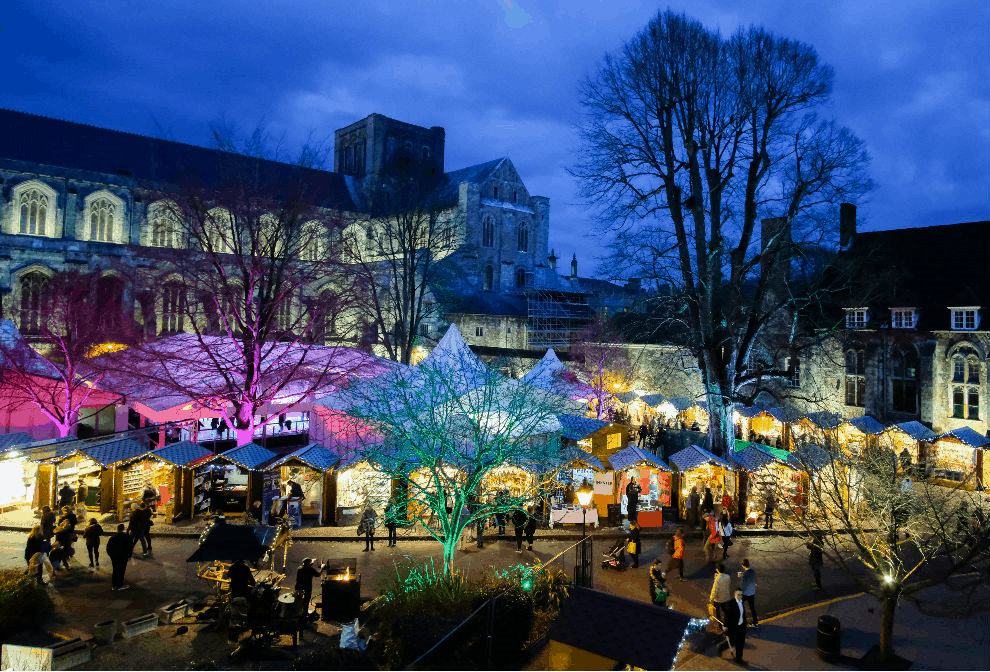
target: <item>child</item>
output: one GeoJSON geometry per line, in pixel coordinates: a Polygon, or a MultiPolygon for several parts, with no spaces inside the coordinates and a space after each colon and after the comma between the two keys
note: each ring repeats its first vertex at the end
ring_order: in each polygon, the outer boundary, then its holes
{"type": "Polygon", "coordinates": [[[100,564],[99,547],[100,539],[103,533],[103,529],[96,518],[91,518],[88,525],[83,534],[89,557],[89,566],[93,568],[95,559],[95,567],[99,568],[100,564]]]}
{"type": "Polygon", "coordinates": [[[665,579],[665,573],[661,567],[662,558],[658,556],[654,561],[650,569],[650,593],[652,603],[658,606],[666,606],[666,601],[669,595],[665,579]]]}

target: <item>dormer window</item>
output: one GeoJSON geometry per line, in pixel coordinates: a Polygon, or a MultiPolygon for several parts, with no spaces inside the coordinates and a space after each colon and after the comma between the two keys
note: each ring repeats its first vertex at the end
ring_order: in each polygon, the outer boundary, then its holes
{"type": "Polygon", "coordinates": [[[953,330],[975,330],[979,324],[979,307],[950,307],[951,315],[951,324],[953,330]]]}
{"type": "Polygon", "coordinates": [[[865,329],[868,321],[868,308],[847,308],[846,311],[846,328],[855,329],[865,329]]]}
{"type": "Polygon", "coordinates": [[[891,308],[891,326],[895,329],[913,329],[916,324],[916,313],[914,308],[891,308]]]}

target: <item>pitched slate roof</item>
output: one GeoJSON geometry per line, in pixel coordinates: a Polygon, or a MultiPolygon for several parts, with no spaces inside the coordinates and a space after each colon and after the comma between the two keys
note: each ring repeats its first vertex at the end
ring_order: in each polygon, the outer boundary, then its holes
{"type": "Polygon", "coordinates": [[[654,408],[665,402],[666,398],[661,394],[649,394],[642,397],[643,402],[649,407],[654,408]]]}
{"type": "Polygon", "coordinates": [[[162,460],[178,466],[187,466],[200,461],[205,460],[214,456],[213,452],[197,444],[190,441],[180,441],[180,442],[164,446],[151,451],[151,455],[162,460]]]}
{"type": "Polygon", "coordinates": [[[519,379],[523,383],[573,399],[586,399],[594,395],[594,389],[589,385],[579,380],[569,372],[560,360],[554,350],[550,348],[536,365],[519,379]]]}
{"type": "Polygon", "coordinates": [[[614,395],[617,400],[623,404],[627,404],[635,400],[640,398],[640,395],[634,391],[628,391],[614,395]]]}
{"type": "Polygon", "coordinates": [[[758,448],[757,444],[745,441],[736,440],[736,445],[731,455],[730,459],[741,467],[746,471],[755,472],[762,468],[771,462],[775,461],[775,457],[769,453],[758,448]]]}
{"type": "Polygon", "coordinates": [[[582,461],[597,470],[602,471],[606,470],[602,462],[590,453],[579,448],[571,446],[562,450],[561,455],[562,462],[565,466],[576,461],[582,461]]]}
{"type": "Polygon", "coordinates": [[[907,435],[916,440],[923,441],[931,441],[937,436],[935,432],[917,421],[911,421],[894,424],[888,427],[883,432],[899,431],[907,435]]]}
{"type": "Polygon", "coordinates": [[[277,457],[276,453],[272,452],[257,444],[253,443],[249,443],[242,446],[233,448],[222,453],[217,456],[225,459],[249,470],[253,470],[277,457]]]}
{"type": "Polygon", "coordinates": [[[550,639],[579,648],[616,661],[621,665],[630,665],[641,669],[658,670],[671,670],[676,661],[682,639],[690,623],[699,621],[686,614],[669,609],[659,608],[651,604],[581,587],[576,587],[571,590],[550,630],[550,639]]]}
{"type": "Polygon", "coordinates": [[[938,440],[951,437],[973,448],[985,448],[990,446],[990,439],[969,427],[962,427],[950,430],[938,436],[938,440]]]}
{"type": "Polygon", "coordinates": [[[801,444],[791,453],[787,456],[787,462],[797,470],[801,470],[816,471],[828,465],[833,459],[833,455],[821,447],[813,444],[801,444]]]}
{"type": "Polygon", "coordinates": [[[843,420],[840,415],[827,411],[820,411],[807,414],[804,417],[819,428],[827,430],[834,429],[842,424],[843,420]]]}
{"type": "Polygon", "coordinates": [[[792,407],[784,405],[784,406],[773,407],[766,410],[766,413],[776,420],[783,423],[791,423],[796,421],[802,417],[802,414],[796,409],[792,407]]]}
{"type": "Polygon", "coordinates": [[[340,458],[336,453],[325,447],[316,443],[312,443],[281,458],[271,464],[270,468],[280,467],[287,462],[293,459],[297,460],[319,471],[327,471],[333,468],[336,464],[340,462],[340,458]]]}
{"type": "Polygon", "coordinates": [[[733,411],[743,418],[752,418],[757,416],[764,412],[766,408],[758,406],[745,406],[738,404],[733,407],[733,411]]]}
{"type": "Polygon", "coordinates": [[[557,416],[560,423],[563,428],[562,436],[574,440],[581,440],[605,427],[609,425],[610,423],[598,419],[566,414],[562,414],[557,416]]]}
{"type": "Polygon", "coordinates": [[[737,469],[729,462],[696,445],[692,445],[672,455],[667,459],[680,471],[690,471],[703,464],[710,463],[733,470],[737,469]]]}
{"type": "Polygon", "coordinates": [[[462,182],[479,183],[486,181],[506,158],[500,158],[445,173],[441,184],[434,193],[433,200],[439,205],[453,205],[458,203],[459,195],[459,186],[462,182]]]}
{"type": "Polygon", "coordinates": [[[75,449],[87,456],[100,465],[105,467],[132,460],[138,457],[151,452],[147,446],[133,439],[123,438],[96,444],[91,444],[75,449]]]}
{"type": "Polygon", "coordinates": [[[613,454],[608,460],[613,469],[617,471],[625,470],[631,466],[643,462],[649,464],[655,468],[669,472],[673,471],[660,458],[635,446],[630,446],[613,454]]]}
{"type": "Polygon", "coordinates": [[[7,434],[0,434],[0,454],[16,448],[25,447],[33,441],[32,437],[25,432],[18,432],[7,434]]]}
{"type": "Polygon", "coordinates": [[[696,405],[706,410],[706,403],[703,401],[696,401],[696,400],[684,397],[674,397],[667,400],[679,411],[684,411],[696,405]]]}
{"type": "Polygon", "coordinates": [[[883,432],[885,428],[879,421],[868,415],[858,417],[848,420],[844,424],[849,424],[865,434],[870,435],[875,435],[883,432]]]}

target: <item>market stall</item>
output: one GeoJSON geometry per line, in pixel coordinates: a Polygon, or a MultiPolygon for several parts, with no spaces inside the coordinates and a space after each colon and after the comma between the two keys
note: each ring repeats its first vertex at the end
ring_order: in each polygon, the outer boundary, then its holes
{"type": "Polygon", "coordinates": [[[931,445],[937,435],[934,431],[916,421],[911,421],[891,425],[878,435],[878,445],[882,448],[892,451],[899,459],[902,467],[919,467],[924,473],[927,458],[931,451],[931,445]]]}
{"type": "Polygon", "coordinates": [[[633,391],[628,391],[613,395],[618,403],[618,407],[625,415],[628,419],[629,426],[638,426],[643,423],[645,414],[647,407],[637,392],[633,391]]]}
{"type": "Polygon", "coordinates": [[[193,471],[193,486],[195,495],[194,515],[203,515],[209,512],[239,515],[245,513],[254,501],[260,501],[262,493],[262,476],[265,466],[276,458],[276,454],[254,443],[250,443],[228,450],[205,461],[193,471]]]}
{"type": "Polygon", "coordinates": [[[372,506],[380,516],[383,511],[392,493],[392,480],[390,476],[366,460],[352,457],[342,461],[333,473],[335,484],[335,499],[333,503],[337,523],[341,525],[356,525],[366,506],[372,506]]]}
{"type": "Polygon", "coordinates": [[[969,490],[985,488],[988,481],[986,452],[990,449],[990,440],[969,427],[962,427],[948,431],[936,438],[932,447],[932,457],[928,464],[934,478],[943,481],[945,485],[962,487],[969,490]]]}
{"type": "Polygon", "coordinates": [[[697,487],[699,494],[703,496],[706,487],[710,488],[715,502],[719,502],[725,492],[729,495],[738,510],[737,493],[737,484],[738,466],[725,460],[698,446],[692,445],[670,456],[669,461],[678,471],[678,485],[680,494],[678,510],[682,520],[687,518],[686,508],[688,496],[692,487],[697,487]]]}
{"type": "Polygon", "coordinates": [[[782,514],[794,513],[800,515],[806,511],[809,504],[808,492],[809,478],[791,453],[785,450],[747,441],[737,440],[729,459],[739,467],[737,495],[735,502],[736,520],[754,523],[763,512],[767,495],[773,495],[782,514]]]}
{"type": "Polygon", "coordinates": [[[672,470],[658,457],[635,446],[631,446],[612,455],[609,459],[609,463],[615,475],[615,486],[613,502],[619,503],[630,481],[636,478],[641,488],[638,504],[638,521],[641,527],[660,527],[663,523],[663,507],[672,507],[672,470]]]}
{"type": "Polygon", "coordinates": [[[33,441],[30,435],[25,432],[0,435],[0,511],[31,503],[33,498],[37,472],[37,464],[28,457],[28,447],[33,441]]]}
{"type": "MultiPolygon", "coordinates": [[[[285,492],[282,486],[292,481],[298,485],[303,497],[299,498],[300,526],[302,517],[314,517],[318,526],[334,520],[333,468],[340,461],[337,454],[322,445],[313,443],[273,461],[266,471],[262,495],[262,521],[267,522],[272,502],[278,497],[287,498],[288,511],[292,510],[293,499],[290,492],[285,492]]],[[[296,520],[290,514],[290,520],[296,520]]],[[[292,527],[298,527],[294,521],[292,527]]]]}
{"type": "Polygon", "coordinates": [[[796,443],[807,443],[828,448],[837,444],[837,429],[844,421],[840,415],[827,411],[820,411],[811,413],[805,415],[792,425],[793,438],[796,443]]]}
{"type": "Polygon", "coordinates": [[[684,429],[695,429],[702,432],[707,431],[708,421],[707,407],[705,402],[683,397],[675,397],[668,400],[675,409],[677,413],[675,422],[678,427],[684,429]]]}
{"type": "Polygon", "coordinates": [[[787,406],[775,406],[761,411],[750,418],[749,423],[749,440],[765,445],[788,450],[792,447],[791,425],[801,419],[801,414],[794,408],[787,406]]]}
{"type": "Polygon", "coordinates": [[[859,455],[861,451],[876,446],[878,435],[886,429],[880,422],[868,415],[865,415],[845,421],[836,428],[836,435],[838,444],[846,454],[854,456],[859,455]]]}
{"type": "Polygon", "coordinates": [[[181,441],[151,451],[149,458],[158,461],[160,465],[161,478],[153,481],[159,490],[159,503],[158,513],[164,516],[166,523],[179,518],[191,519],[194,514],[195,504],[194,475],[196,468],[203,465],[215,455],[200,445],[187,441],[181,441]]]}
{"type": "MultiPolygon", "coordinates": [[[[563,464],[561,468],[556,474],[556,483],[549,498],[550,510],[548,523],[549,527],[559,524],[580,524],[585,521],[597,528],[599,519],[598,501],[585,512],[579,503],[576,493],[585,481],[591,486],[595,485],[606,470],[602,462],[586,451],[576,447],[563,448],[561,457],[563,464]]],[[[607,508],[603,506],[603,510],[607,512],[607,508]]]]}

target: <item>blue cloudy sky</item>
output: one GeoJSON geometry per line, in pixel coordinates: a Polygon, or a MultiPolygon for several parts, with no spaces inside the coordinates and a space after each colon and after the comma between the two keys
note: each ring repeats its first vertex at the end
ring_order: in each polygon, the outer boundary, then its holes
{"type": "Polygon", "coordinates": [[[878,187],[859,211],[861,229],[882,229],[990,219],[990,4],[985,0],[828,0],[676,0],[666,3],[583,0],[360,0],[241,0],[126,2],[122,0],[7,0],[0,16],[0,57],[4,63],[0,106],[100,126],[210,146],[210,125],[223,117],[247,132],[263,121],[290,154],[313,130],[319,137],[375,112],[415,124],[446,127],[446,168],[450,170],[504,156],[511,157],[531,192],[551,198],[551,244],[562,258],[577,252],[583,276],[593,268],[596,241],[583,235],[593,227],[567,170],[577,146],[572,128],[580,113],[575,88],[608,51],[617,49],[667,5],[727,34],[752,23],[809,44],[836,70],[831,114],[865,140],[873,161],[871,174],[878,187]]]}

